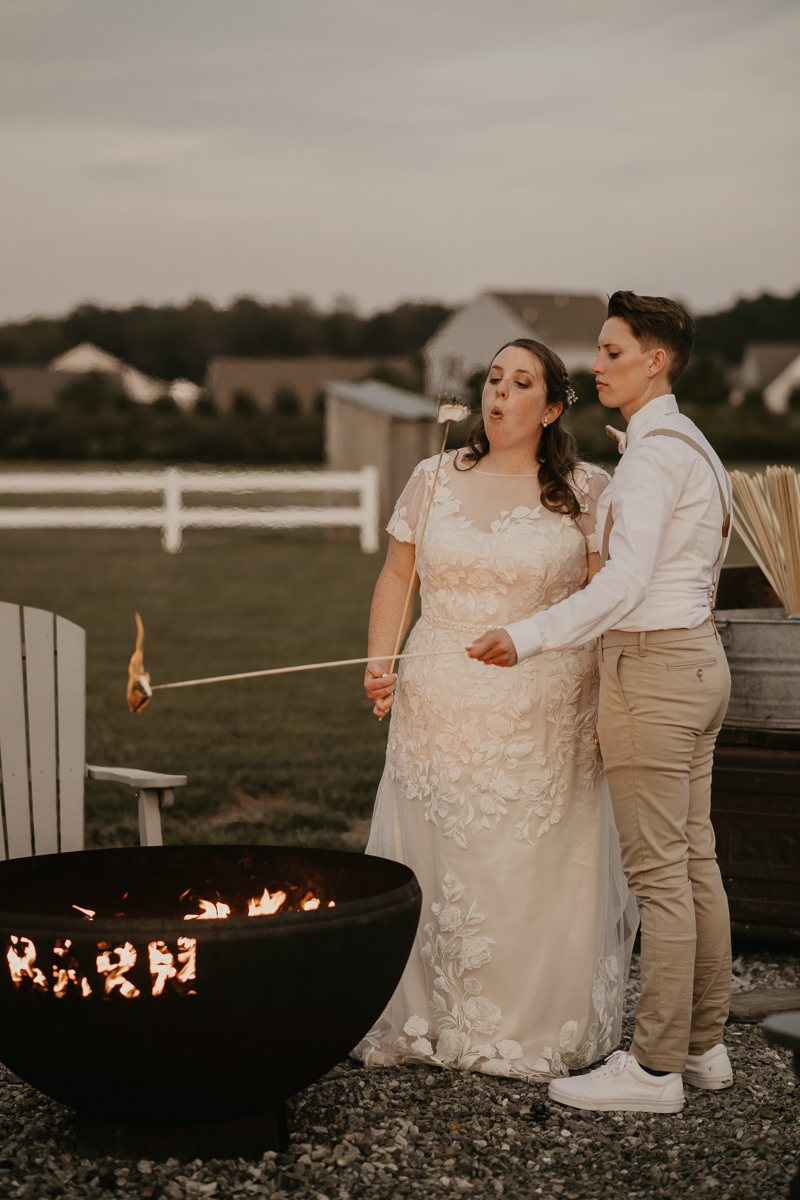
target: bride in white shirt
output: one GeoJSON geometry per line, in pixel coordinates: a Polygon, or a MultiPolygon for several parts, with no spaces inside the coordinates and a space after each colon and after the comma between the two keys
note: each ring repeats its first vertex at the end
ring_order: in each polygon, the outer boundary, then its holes
{"type": "Polygon", "coordinates": [[[381,1020],[354,1052],[368,1065],[420,1062],[505,1076],[546,1079],[589,1064],[614,1048],[620,1036],[624,987],[638,917],[620,867],[619,848],[594,736],[597,690],[596,643],[541,656],[509,671],[470,660],[463,648],[482,633],[547,608],[583,586],[600,564],[595,535],[595,506],[609,479],[599,468],[580,462],[560,416],[574,397],[561,359],[539,343],[522,339],[500,349],[484,386],[482,416],[465,449],[445,455],[417,569],[423,612],[408,641],[411,652],[452,650],[452,657],[404,659],[397,677],[386,675],[434,477],[436,458],[418,464],[387,526],[392,539],[373,602],[365,686],[379,716],[392,709],[385,770],[378,793],[367,852],[405,862],[415,871],[423,892],[422,924],[403,979],[381,1020]]]}

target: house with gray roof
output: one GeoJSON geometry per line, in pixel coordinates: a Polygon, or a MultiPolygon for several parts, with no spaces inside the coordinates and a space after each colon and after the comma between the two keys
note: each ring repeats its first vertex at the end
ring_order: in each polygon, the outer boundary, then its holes
{"type": "Polygon", "coordinates": [[[487,369],[495,353],[505,343],[521,337],[534,339],[545,344],[559,355],[570,372],[580,369],[587,370],[596,359],[598,334],[606,318],[607,302],[596,294],[579,293],[485,291],[459,310],[435,333],[424,348],[427,392],[432,395],[443,391],[463,396],[468,379],[477,371],[487,369]]]}
{"type": "Polygon", "coordinates": [[[738,371],[737,386],[731,396],[732,403],[741,402],[748,391],[759,391],[763,393],[765,406],[771,411],[778,413],[787,411],[791,394],[795,389],[800,388],[800,343],[788,342],[757,342],[746,345],[741,366],[738,371]]]}

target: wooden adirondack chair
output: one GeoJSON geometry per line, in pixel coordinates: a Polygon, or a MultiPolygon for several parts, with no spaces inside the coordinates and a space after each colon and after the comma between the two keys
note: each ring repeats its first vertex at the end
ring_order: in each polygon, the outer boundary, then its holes
{"type": "Polygon", "coordinates": [[[160,808],[174,803],[174,788],[187,784],[186,776],[86,765],[85,756],[86,631],[71,622],[46,611],[0,602],[0,776],[5,835],[0,827],[0,858],[11,858],[84,849],[84,777],[125,784],[138,794],[140,840],[142,845],[162,845],[160,808]]]}

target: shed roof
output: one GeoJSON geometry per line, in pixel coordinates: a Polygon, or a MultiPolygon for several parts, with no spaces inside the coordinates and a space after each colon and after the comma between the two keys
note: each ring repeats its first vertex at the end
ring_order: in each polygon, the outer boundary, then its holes
{"type": "Polygon", "coordinates": [[[403,420],[436,420],[437,404],[426,398],[377,381],[352,382],[340,381],[331,381],[325,384],[327,393],[384,415],[403,420]]]}
{"type": "Polygon", "coordinates": [[[597,294],[585,294],[492,291],[492,295],[508,308],[545,341],[566,342],[574,341],[595,343],[606,317],[607,305],[597,294]]]}

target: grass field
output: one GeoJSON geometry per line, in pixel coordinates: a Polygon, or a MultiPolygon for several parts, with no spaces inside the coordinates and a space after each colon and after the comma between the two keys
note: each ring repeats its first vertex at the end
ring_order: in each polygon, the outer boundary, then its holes
{"type": "MultiPolygon", "coordinates": [[[[126,667],[135,642],[134,611],[141,612],[146,626],[145,663],[155,683],[299,663],[364,655],[370,600],[384,554],[363,555],[355,542],[329,539],[323,535],[189,530],[181,555],[165,554],[156,531],[0,531],[0,599],[55,611],[85,628],[88,636],[87,756],[90,763],[186,773],[190,781],[162,817],[166,842],[265,842],[363,848],[384,756],[388,725],[376,722],[362,688],[363,669],[358,667],[158,693],[145,713],[132,717],[125,702],[126,667]]],[[[138,839],[135,800],[127,788],[87,782],[87,845],[135,844],[138,839]]],[[[734,540],[728,562],[752,561],[739,540],[734,540]]]]}
{"type": "MultiPolygon", "coordinates": [[[[130,715],[123,695],[135,634],[133,611],[140,610],[146,626],[145,661],[154,683],[365,654],[369,603],[383,555],[365,555],[350,542],[243,532],[189,532],[181,555],[166,555],[155,532],[0,532],[0,599],[55,611],[86,628],[88,641],[87,752],[88,762],[186,773],[190,784],[177,792],[175,807],[163,813],[166,842],[267,842],[362,847],[383,762],[387,725],[379,725],[364,694],[360,667],[160,693],[142,715],[130,715]]],[[[87,782],[87,845],[135,844],[138,839],[135,802],[130,791],[117,786],[87,782]]]]}

